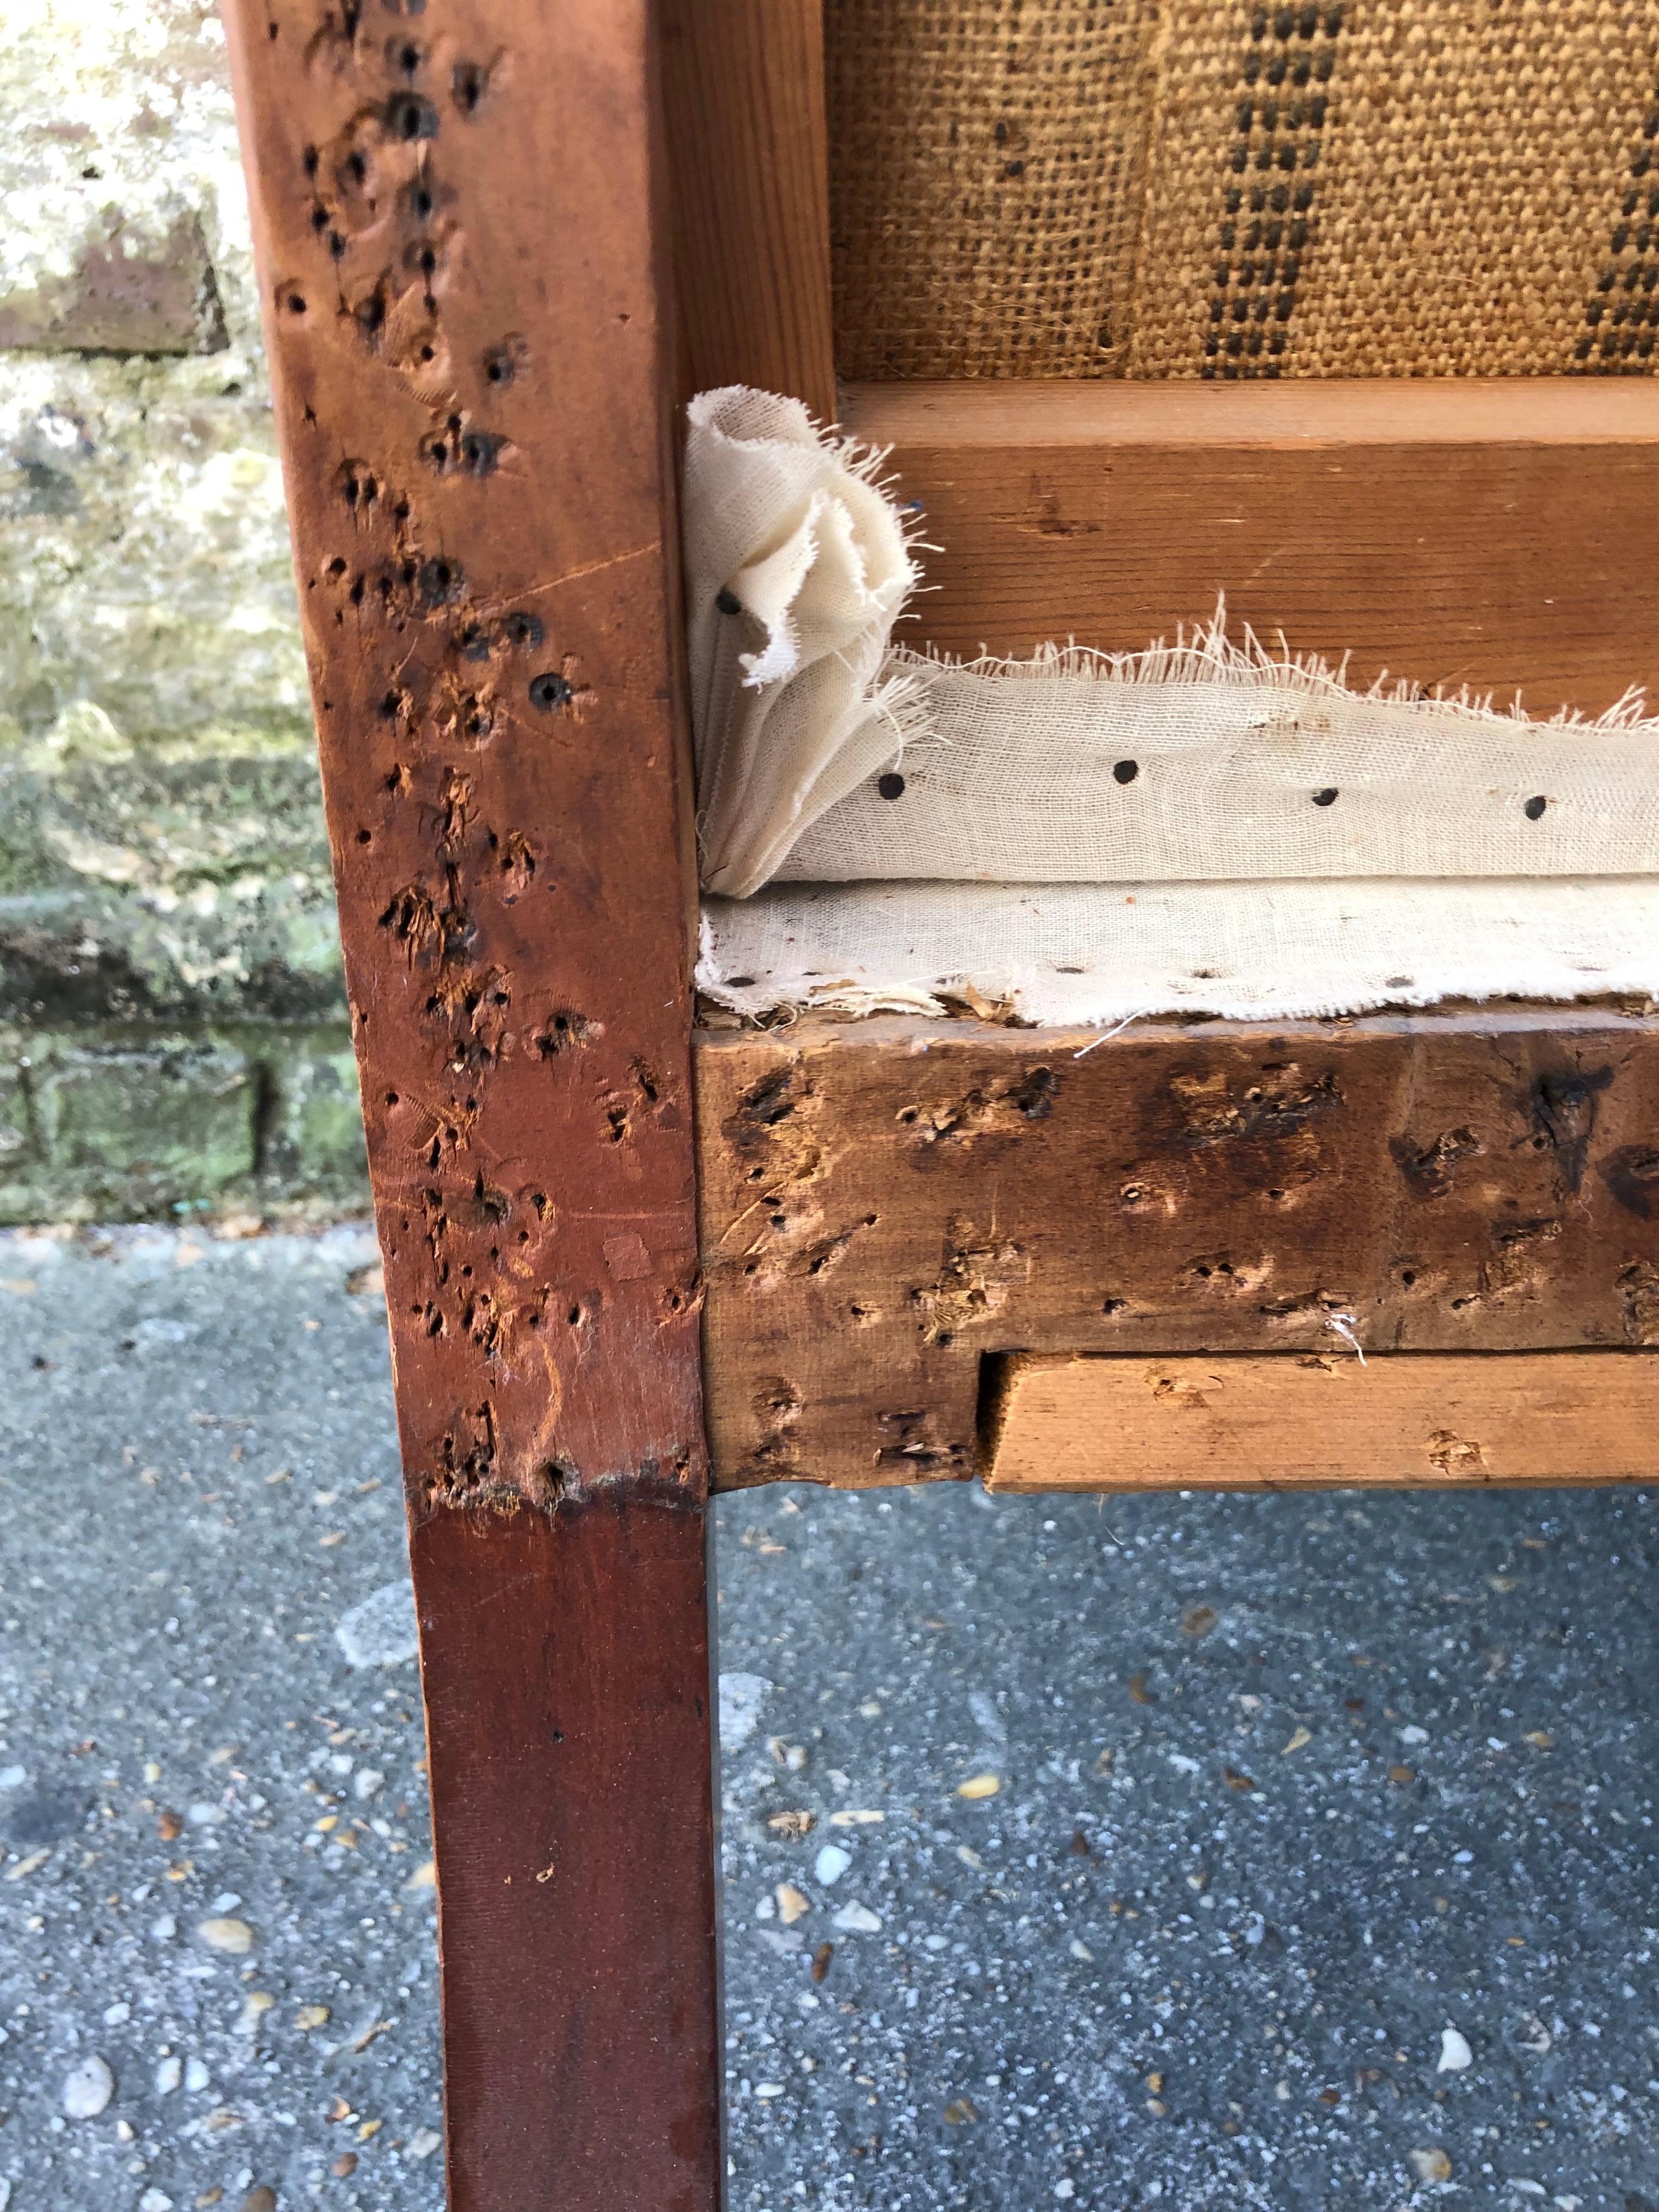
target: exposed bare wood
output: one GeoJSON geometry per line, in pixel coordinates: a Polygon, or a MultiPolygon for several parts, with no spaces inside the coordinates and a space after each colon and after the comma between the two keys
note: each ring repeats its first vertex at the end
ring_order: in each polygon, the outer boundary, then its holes
{"type": "Polygon", "coordinates": [[[981,1354],[1330,1352],[1345,1349],[1338,1316],[1370,1352],[1466,1352],[1659,1345],[1659,1018],[1596,1008],[1506,1009],[1268,1025],[1144,1022],[1113,1038],[963,1023],[805,1019],[787,1031],[706,1036],[698,1043],[699,1148],[711,1441],[721,1486],[798,1478],[854,1486],[972,1474],[981,1354]]]}
{"type": "Polygon", "coordinates": [[[1529,710],[1604,709],[1635,683],[1659,696],[1659,568],[1650,554],[1650,516],[1659,510],[1659,381],[1578,379],[1208,385],[1104,382],[855,386],[843,394],[847,424],[891,453],[904,492],[925,507],[929,585],[905,637],[954,653],[1025,653],[1052,637],[1128,650],[1209,616],[1224,592],[1233,625],[1250,624],[1268,643],[1352,660],[1351,677],[1364,684],[1385,669],[1413,683],[1523,694],[1529,710]]]}
{"type": "Polygon", "coordinates": [[[441,12],[319,0],[231,0],[228,13],[386,1271],[428,1692],[444,1963],[451,2203],[456,2212],[599,2212],[627,2174],[630,2203],[713,2212],[720,2195],[703,1510],[677,615],[652,23],[647,0],[452,0],[441,12]],[[635,1875],[671,1897],[642,1947],[635,1875]]]}
{"type": "Polygon", "coordinates": [[[835,416],[822,0],[662,0],[665,83],[676,219],[682,395],[737,381],[799,397],[826,422],[835,416]]]}
{"type": "Polygon", "coordinates": [[[1350,1485],[1464,1486],[1644,1480],[1659,1475],[1659,1352],[1594,1352],[1497,1354],[1379,1354],[1362,1362],[1349,1351],[1319,1353],[1174,1358],[1014,1356],[998,1363],[985,1452],[987,1488],[1012,1492],[1175,1488],[1247,1489],[1350,1485]]]}

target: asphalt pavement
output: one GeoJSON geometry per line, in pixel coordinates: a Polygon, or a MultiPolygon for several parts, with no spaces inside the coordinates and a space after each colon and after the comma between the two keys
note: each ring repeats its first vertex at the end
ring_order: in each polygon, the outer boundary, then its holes
{"type": "MultiPolygon", "coordinates": [[[[1647,1491],[991,1500],[968,1486],[854,1498],[794,1486],[719,1504],[731,2212],[1033,2212],[1059,2203],[1088,2212],[1398,2212],[1406,2205],[1659,2212],[1659,1911],[1654,1832],[1658,1517],[1647,1491]]],[[[295,2211],[438,2212],[442,2199],[430,1848],[383,1308],[368,1231],[354,1224],[306,1237],[144,1230],[0,1237],[0,2205],[15,2212],[295,2211]]]]}

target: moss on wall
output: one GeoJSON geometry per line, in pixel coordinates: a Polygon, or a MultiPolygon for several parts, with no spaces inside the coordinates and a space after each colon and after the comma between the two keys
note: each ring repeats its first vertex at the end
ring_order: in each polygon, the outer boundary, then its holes
{"type": "Polygon", "coordinates": [[[251,1199],[361,1200],[363,1181],[329,869],[221,26],[208,0],[9,0],[0,49],[0,1218],[134,1214],[251,1199]]]}

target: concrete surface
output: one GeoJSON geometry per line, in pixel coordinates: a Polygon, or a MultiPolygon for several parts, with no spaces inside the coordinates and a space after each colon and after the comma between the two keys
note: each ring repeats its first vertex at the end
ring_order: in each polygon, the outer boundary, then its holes
{"type": "MultiPolygon", "coordinates": [[[[1654,1814],[1656,1515],[1648,1492],[990,1502],[966,1488],[861,1498],[779,1491],[720,1505],[732,2212],[1016,2212],[1048,2206],[1393,2212],[1407,2204],[1652,2212],[1659,2202],[1654,1814]]],[[[403,1542],[384,1332],[367,1237],[354,1229],[235,1243],[161,1233],[0,1239],[4,1424],[0,1680],[0,2191],[15,2212],[307,2206],[435,2212],[441,2195],[431,1911],[416,1681],[406,1650],[403,1542]]]]}

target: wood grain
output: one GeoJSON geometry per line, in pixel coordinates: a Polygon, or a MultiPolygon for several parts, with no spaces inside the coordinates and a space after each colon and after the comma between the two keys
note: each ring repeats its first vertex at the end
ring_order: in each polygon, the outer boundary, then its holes
{"type": "Polygon", "coordinates": [[[1015,1357],[996,1363],[985,1447],[987,1489],[1012,1492],[1176,1488],[1243,1489],[1343,1486],[1477,1486],[1648,1480],[1659,1474],[1659,1352],[1615,1352],[1357,1357],[1337,1349],[1319,1354],[1169,1358],[1015,1357]]]}
{"type": "Polygon", "coordinates": [[[792,1478],[860,1487],[974,1474],[981,1356],[1010,1353],[1329,1352],[1344,1349],[1332,1317],[1345,1314],[1368,1351],[1462,1352],[1659,1346],[1659,1017],[1597,1008],[1504,1008],[1265,1025],[1146,1020],[1113,1037],[939,1021],[804,1019],[785,1031],[704,1036],[698,1043],[699,1148],[711,1445],[721,1486],[792,1478]]]}
{"type": "Polygon", "coordinates": [[[836,416],[828,210],[828,152],[822,0],[662,0],[664,75],[676,225],[682,396],[737,381],[799,398],[825,422],[836,416]]]}
{"type": "Polygon", "coordinates": [[[709,1921],[706,1629],[700,1561],[704,1495],[690,1076],[684,722],[666,414],[665,232],[647,0],[450,0],[441,10],[366,11],[351,0],[231,0],[228,17],[382,1248],[425,1662],[441,1911],[451,2197],[455,2212],[526,2212],[613,2204],[617,2172],[648,2177],[635,2200],[657,2212],[714,2212],[717,1984],[709,1921]],[[686,1910],[657,1932],[684,1945],[670,1972],[640,1940],[640,1899],[601,1875],[607,1850],[637,1866],[598,1774],[637,1730],[649,1754],[628,1786],[656,1761],[686,1910]],[[553,1898],[522,1869],[551,1835],[564,1856],[553,1898]],[[589,1747],[559,1767],[554,1748],[573,1709],[589,1747]],[[652,2035],[680,2037],[672,2064],[651,2059],[652,2035]]]}
{"type": "Polygon", "coordinates": [[[644,2212],[717,2212],[721,2185],[711,1719],[704,1516],[676,1485],[604,1487],[550,1516],[526,1510],[504,1523],[450,1512],[425,1518],[412,1533],[427,1696],[433,1802],[438,1842],[451,2206],[477,2212],[617,2212],[618,2172],[628,2173],[625,2202],[644,2212]]]}
{"type": "Polygon", "coordinates": [[[1649,380],[1377,382],[850,386],[842,408],[848,428],[891,451],[902,491],[926,511],[927,592],[901,638],[953,653],[1023,654],[1054,637],[1123,651],[1208,618],[1224,592],[1231,625],[1336,661],[1351,653],[1350,676],[1363,685],[1384,671],[1418,684],[1522,695],[1531,712],[1605,709],[1635,683],[1659,696],[1659,568],[1650,554],[1650,518],[1659,508],[1659,387],[1649,380]]]}

